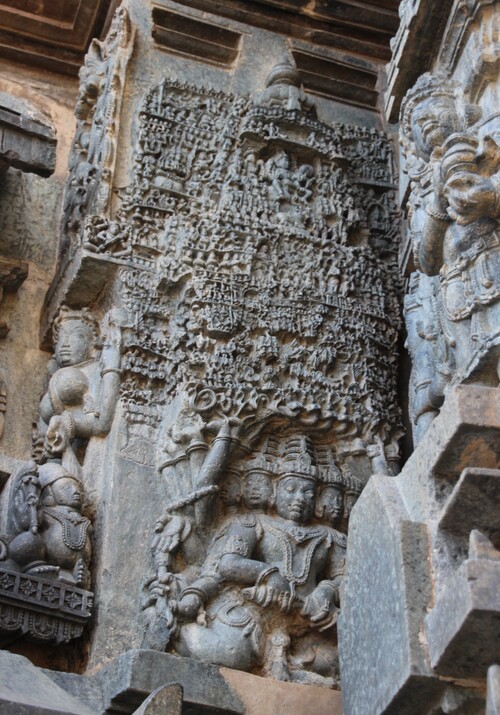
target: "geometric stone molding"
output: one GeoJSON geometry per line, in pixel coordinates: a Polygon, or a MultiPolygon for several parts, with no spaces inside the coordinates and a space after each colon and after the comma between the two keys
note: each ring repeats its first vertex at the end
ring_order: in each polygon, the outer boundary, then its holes
{"type": "Polygon", "coordinates": [[[387,120],[391,122],[397,122],[401,102],[408,88],[412,86],[421,74],[429,70],[435,57],[448,16],[454,0],[443,0],[437,4],[432,0],[403,0],[399,6],[400,24],[397,33],[391,41],[392,58],[387,67],[387,87],[385,95],[385,109],[387,120]]]}
{"type": "Polygon", "coordinates": [[[440,65],[447,68],[450,73],[462,66],[463,82],[462,91],[473,102],[478,101],[485,87],[490,83],[496,81],[500,65],[500,42],[498,28],[498,5],[496,0],[472,0],[461,2],[455,0],[437,58],[440,65]]]}
{"type": "Polygon", "coordinates": [[[96,709],[88,707],[82,701],[54,683],[49,676],[23,656],[13,654],[7,651],[0,651],[0,710],[3,715],[19,715],[23,712],[27,715],[89,715],[95,715],[96,709]]]}
{"type": "Polygon", "coordinates": [[[32,63],[50,70],[76,76],[92,37],[98,35],[106,24],[107,14],[110,8],[116,7],[117,2],[107,2],[103,0],[76,0],[75,2],[51,4],[47,6],[38,7],[29,2],[3,3],[0,7],[0,56],[28,64],[32,63]]]}
{"type": "Polygon", "coordinates": [[[17,637],[21,634],[39,640],[56,643],[65,643],[72,639],[81,635],[83,627],[90,617],[93,594],[88,591],[62,583],[58,583],[32,575],[25,575],[0,567],[0,630],[5,641],[5,632],[17,637]]]}
{"type": "Polygon", "coordinates": [[[425,625],[432,667],[438,673],[448,677],[485,678],[488,667],[500,659],[500,605],[498,597],[500,586],[500,561],[478,559],[465,561],[456,573],[448,579],[434,607],[425,620],[425,625]]]}
{"type": "Polygon", "coordinates": [[[388,121],[397,122],[400,105],[406,92],[416,81],[419,76],[432,68],[435,59],[448,73],[453,73],[460,63],[463,67],[462,92],[473,101],[477,101],[486,85],[497,77],[499,68],[498,11],[495,0],[444,0],[438,4],[428,0],[404,0],[400,5],[401,22],[397,34],[391,42],[392,58],[388,66],[387,89],[385,95],[385,110],[388,121]]]}
{"type": "Polygon", "coordinates": [[[263,679],[250,674],[156,651],[134,649],[126,652],[99,668],[90,677],[46,670],[45,674],[61,689],[89,706],[94,713],[127,713],[131,715],[147,704],[154,691],[169,686],[173,688],[181,686],[183,691],[183,708],[194,715],[202,715],[211,711],[236,715],[259,715],[263,713],[284,711],[290,715],[302,715],[307,711],[308,703],[314,702],[314,715],[342,715],[342,701],[340,693],[329,689],[263,679]]]}
{"type": "Polygon", "coordinates": [[[477,677],[485,677],[488,666],[500,658],[499,605],[498,499],[500,444],[500,406],[497,389],[461,384],[450,391],[441,409],[397,478],[372,476],[351,514],[342,607],[339,619],[339,650],[345,715],[420,714],[440,701],[444,712],[484,712],[484,703],[477,687],[477,677]],[[451,678],[461,678],[462,685],[449,688],[451,678]]]}
{"type": "Polygon", "coordinates": [[[25,172],[30,172],[46,177],[50,176],[55,169],[56,153],[56,137],[53,128],[43,121],[35,116],[35,111],[25,102],[21,102],[15,98],[5,93],[0,93],[0,135],[1,139],[0,160],[0,170],[4,171],[10,166],[25,172]]]}

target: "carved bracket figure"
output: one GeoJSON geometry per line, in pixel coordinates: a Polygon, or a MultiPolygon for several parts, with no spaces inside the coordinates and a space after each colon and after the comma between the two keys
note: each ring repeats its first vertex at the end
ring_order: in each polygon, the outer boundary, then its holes
{"type": "Polygon", "coordinates": [[[82,513],[83,493],[79,478],[65,469],[59,462],[50,461],[40,466],[32,462],[24,464],[11,478],[8,519],[4,533],[0,537],[0,632],[5,638],[27,634],[38,640],[65,642],[80,635],[84,625],[90,616],[93,595],[88,589],[90,576],[89,567],[91,548],[91,523],[82,513]]]}

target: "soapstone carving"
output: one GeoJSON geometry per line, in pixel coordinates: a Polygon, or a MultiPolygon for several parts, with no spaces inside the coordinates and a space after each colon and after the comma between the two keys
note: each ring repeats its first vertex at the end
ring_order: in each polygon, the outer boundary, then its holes
{"type": "Polygon", "coordinates": [[[63,306],[54,322],[54,340],[55,346],[53,372],[46,392],[41,401],[40,410],[39,441],[43,439],[45,452],[50,456],[60,456],[71,449],[74,439],[87,440],[94,436],[104,436],[110,429],[119,394],[120,368],[121,329],[118,323],[119,315],[117,311],[110,311],[102,322],[100,329],[94,316],[89,309],[73,310],[63,306]]]}
{"type": "MultiPolygon", "coordinates": [[[[82,258],[113,278],[113,301],[128,312],[126,327],[121,334],[118,388],[121,408],[117,453],[129,464],[156,467],[166,493],[152,531],[152,564],[144,584],[144,647],[181,653],[286,680],[338,687],[336,628],[343,558],[350,511],[371,473],[397,472],[398,442],[402,432],[398,403],[396,351],[401,293],[397,263],[399,216],[396,204],[392,153],[387,136],[375,129],[322,122],[301,85],[299,72],[285,59],[270,73],[265,90],[254,99],[203,88],[168,78],[147,92],[135,118],[133,172],[129,185],[117,190],[113,213],[87,211],[77,248],[82,258]],[[287,485],[299,491],[299,506],[287,507],[287,485]]],[[[97,421],[84,416],[81,396],[69,411],[85,437],[86,425],[97,421]]],[[[56,419],[56,436],[65,429],[62,416],[47,409],[48,425],[56,419]]],[[[47,430],[46,453],[62,453],[47,430]]]]}
{"type": "Polygon", "coordinates": [[[126,68],[133,48],[134,32],[126,8],[117,9],[105,40],[92,40],[85,62],[80,71],[80,85],[75,111],[77,119],[77,127],[69,161],[69,172],[63,209],[63,251],[68,249],[83,227],[84,218],[89,211],[106,216],[111,196],[111,185],[116,157],[116,145],[126,68]]]}
{"type": "MultiPolygon", "coordinates": [[[[430,329],[434,334],[434,394],[432,398],[437,408],[449,386],[464,381],[498,386],[498,368],[500,333],[500,244],[497,236],[500,198],[498,163],[498,146],[494,135],[483,132],[478,107],[458,101],[457,87],[443,76],[425,74],[408,93],[402,108],[401,121],[402,143],[412,184],[409,219],[416,264],[420,271],[432,278],[434,297],[433,318],[423,306],[417,319],[414,306],[407,314],[410,334],[413,329],[411,323],[433,321],[430,329]]],[[[429,372],[429,356],[432,350],[429,345],[426,350],[414,348],[414,374],[429,372]]],[[[425,376],[416,378],[416,384],[427,381],[425,376]]]]}
{"type": "MultiPolygon", "coordinates": [[[[188,509],[195,502],[213,499],[208,486],[190,499],[172,504],[157,528],[160,535],[153,543],[157,573],[148,603],[149,615],[156,614],[159,600],[167,607],[170,647],[180,654],[239,669],[262,673],[279,679],[338,687],[338,673],[335,625],[340,602],[339,591],[343,571],[348,513],[363,486],[347,470],[341,471],[330,448],[314,447],[308,437],[290,437],[280,444],[276,440],[268,439],[264,451],[242,462],[240,468],[228,467],[219,477],[220,508],[218,526],[207,549],[203,534],[210,525],[188,509]],[[190,562],[204,552],[204,560],[176,573],[175,564],[190,562]]],[[[206,475],[216,473],[219,460],[212,458],[212,469],[201,469],[206,475]]]]}
{"type": "Polygon", "coordinates": [[[41,465],[30,462],[23,464],[11,478],[8,517],[4,533],[0,535],[0,634],[23,633],[39,640],[65,642],[80,635],[84,624],[89,617],[93,594],[88,591],[90,577],[89,566],[91,551],[91,527],[89,519],[82,514],[83,492],[79,475],[69,472],[57,461],[49,461],[41,465]]]}

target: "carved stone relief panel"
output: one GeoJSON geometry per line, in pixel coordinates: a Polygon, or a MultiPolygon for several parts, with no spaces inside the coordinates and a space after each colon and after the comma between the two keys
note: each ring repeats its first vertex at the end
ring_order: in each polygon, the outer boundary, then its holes
{"type": "Polygon", "coordinates": [[[81,230],[84,216],[89,211],[105,215],[109,208],[119,126],[119,120],[127,65],[133,48],[134,32],[126,8],[118,8],[106,39],[102,41],[94,39],[91,44],[84,64],[80,71],[80,86],[75,111],[77,118],[77,127],[69,162],[69,177],[64,201],[62,229],[64,248],[70,247],[81,230]]]}
{"type": "Polygon", "coordinates": [[[155,465],[165,484],[165,504],[159,513],[152,546],[153,568],[145,584],[144,645],[286,680],[339,686],[335,627],[349,512],[371,473],[396,471],[401,428],[395,381],[400,292],[396,263],[399,216],[394,200],[392,156],[389,140],[378,130],[322,122],[301,87],[297,70],[284,60],[271,71],[265,90],[253,99],[205,89],[168,79],[150,90],[139,110],[133,176],[112,219],[94,214],[87,216],[79,250],[96,263],[116,266],[115,290],[127,315],[122,327],[120,455],[141,465],[155,465]]]}
{"type": "MultiPolygon", "coordinates": [[[[397,267],[399,216],[396,205],[391,144],[380,130],[320,121],[294,67],[285,59],[272,69],[263,91],[252,98],[208,89],[168,78],[148,91],[133,120],[133,168],[127,188],[114,188],[116,200],[109,204],[114,147],[109,148],[99,117],[118,117],[113,107],[100,106],[101,89],[111,102],[114,92],[102,90],[118,66],[124,72],[132,35],[123,12],[115,23],[116,54],[101,44],[95,70],[92,52],[86,66],[66,207],[64,236],[74,243],[68,302],[54,321],[55,360],[42,405],[37,448],[41,461],[58,459],[67,471],[89,468],[87,443],[110,434],[106,478],[109,483],[144,475],[163,485],[164,503],[149,504],[141,516],[152,540],[152,562],[144,571],[143,645],[285,680],[338,687],[336,623],[350,510],[371,473],[396,473],[401,427],[396,385],[400,290],[397,267]],[[77,287],[91,285],[87,304],[99,296],[100,327],[77,287]],[[81,168],[85,191],[74,191],[81,168]],[[118,473],[126,460],[126,476],[118,473]]],[[[117,539],[97,507],[109,543],[117,539]]]]}
{"type": "Polygon", "coordinates": [[[79,474],[65,468],[57,461],[48,461],[41,465],[31,462],[23,464],[10,480],[8,523],[2,526],[0,537],[0,642],[7,643],[22,634],[38,640],[60,643],[79,636],[90,615],[93,594],[89,591],[90,522],[82,513],[83,494],[79,474]]]}
{"type": "Polygon", "coordinates": [[[412,282],[418,289],[407,298],[406,307],[410,351],[414,360],[411,401],[413,405],[422,404],[413,415],[417,442],[423,434],[418,426],[423,405],[428,415],[439,408],[449,387],[463,381],[497,386],[500,333],[500,246],[497,233],[500,211],[497,137],[490,119],[483,123],[480,107],[460,101],[457,85],[440,73],[423,75],[407,95],[402,109],[401,122],[402,142],[412,186],[409,208],[409,224],[418,272],[412,282]]]}
{"type": "Polygon", "coordinates": [[[117,310],[108,311],[100,325],[89,309],[73,310],[63,306],[54,323],[54,356],[50,364],[47,390],[40,403],[40,417],[34,443],[34,461],[25,463],[11,476],[6,488],[8,503],[6,523],[0,525],[0,632],[6,641],[19,634],[28,635],[36,640],[66,642],[80,635],[90,616],[93,594],[88,589],[90,582],[91,525],[89,520],[83,513],[83,464],[87,442],[92,438],[105,436],[110,430],[119,394],[121,333],[117,310]]]}

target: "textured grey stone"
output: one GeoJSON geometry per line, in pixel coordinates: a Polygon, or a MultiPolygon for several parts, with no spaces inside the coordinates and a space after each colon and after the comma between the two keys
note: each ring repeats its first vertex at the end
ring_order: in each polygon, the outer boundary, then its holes
{"type": "Polygon", "coordinates": [[[451,577],[438,598],[435,606],[426,618],[426,629],[432,666],[437,672],[447,676],[458,677],[485,677],[488,666],[500,660],[500,603],[498,597],[500,589],[500,562],[486,559],[466,560],[455,575],[451,577]]]}
{"type": "Polygon", "coordinates": [[[438,524],[439,528],[455,534],[468,536],[472,529],[478,529],[486,532],[497,531],[500,527],[500,470],[469,468],[464,470],[443,508],[438,524]]]}
{"type": "Polygon", "coordinates": [[[487,680],[487,692],[486,715],[500,715],[500,665],[493,665],[488,669],[487,680]]]}
{"type": "Polygon", "coordinates": [[[95,711],[55,684],[49,677],[23,657],[4,651],[0,651],[0,712],[4,715],[66,715],[95,715],[95,711]]]}
{"type": "Polygon", "coordinates": [[[130,650],[103,667],[91,676],[80,676],[57,672],[45,671],[60,687],[66,689],[77,697],[88,699],[95,712],[106,713],[132,713],[143,704],[144,699],[158,688],[167,684],[181,683],[184,690],[183,701],[194,708],[216,709],[221,712],[244,713],[244,708],[240,700],[222,676],[218,667],[189,659],[149,650],[130,650]]]}
{"type": "Polygon", "coordinates": [[[135,711],[134,715],[180,715],[182,706],[183,694],[182,686],[176,684],[159,687],[150,695],[138,710],[135,711]]]}
{"type": "Polygon", "coordinates": [[[425,525],[410,521],[398,491],[395,478],[372,477],[353,511],[349,539],[346,572],[346,581],[339,624],[340,663],[344,708],[347,715],[371,715],[382,713],[398,715],[422,715],[422,703],[436,700],[444,687],[427,668],[419,634],[431,592],[431,579],[428,561],[428,537],[425,525]]]}
{"type": "Polygon", "coordinates": [[[56,160],[56,139],[54,129],[40,117],[36,116],[35,110],[26,103],[5,93],[0,93],[0,138],[1,142],[0,157],[0,165],[4,170],[10,166],[26,172],[31,172],[46,177],[50,176],[54,172],[56,160]]]}

